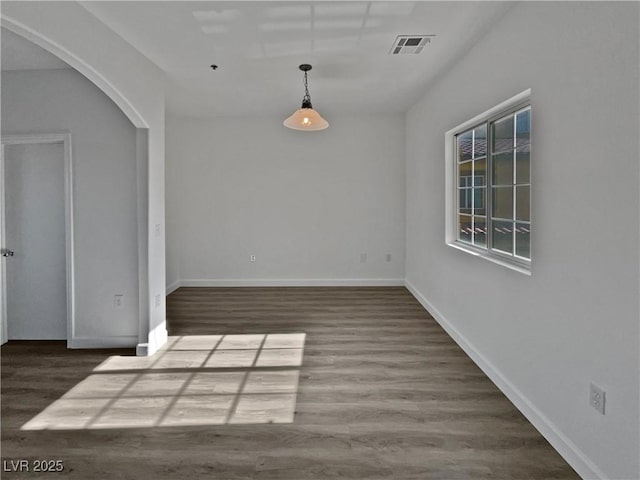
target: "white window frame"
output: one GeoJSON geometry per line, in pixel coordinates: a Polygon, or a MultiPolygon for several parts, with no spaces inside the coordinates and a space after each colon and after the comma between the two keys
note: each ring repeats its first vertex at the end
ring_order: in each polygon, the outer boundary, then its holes
{"type": "MultiPolygon", "coordinates": [[[[502,254],[489,248],[484,249],[459,241],[457,233],[458,227],[457,212],[458,196],[457,173],[458,164],[457,159],[456,136],[465,131],[473,128],[482,123],[489,123],[502,114],[506,115],[526,103],[530,105],[531,89],[527,89],[490,109],[455,127],[445,133],[445,243],[451,247],[525,274],[531,275],[531,260],[502,254]]],[[[485,203],[490,201],[490,185],[487,186],[485,203]]],[[[487,124],[487,142],[490,138],[490,128],[487,124]]],[[[490,225],[491,220],[487,217],[487,224],[490,225]]]]}

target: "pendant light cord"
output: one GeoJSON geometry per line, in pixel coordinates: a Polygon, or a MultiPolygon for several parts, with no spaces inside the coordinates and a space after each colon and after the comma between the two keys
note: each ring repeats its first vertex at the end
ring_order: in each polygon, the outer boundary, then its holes
{"type": "Polygon", "coordinates": [[[304,79],[303,81],[305,89],[305,94],[303,98],[303,103],[309,102],[307,103],[311,104],[311,101],[309,92],[308,88],[307,71],[305,71],[304,74],[304,79]]]}

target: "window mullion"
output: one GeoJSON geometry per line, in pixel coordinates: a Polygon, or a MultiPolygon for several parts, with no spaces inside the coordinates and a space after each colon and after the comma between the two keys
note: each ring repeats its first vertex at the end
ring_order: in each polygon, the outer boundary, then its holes
{"type": "Polygon", "coordinates": [[[471,197],[471,241],[472,245],[475,245],[475,190],[474,192],[475,180],[474,176],[475,174],[475,127],[472,131],[471,156],[471,191],[470,189],[471,197]]]}
{"type": "Polygon", "coordinates": [[[486,194],[486,212],[487,244],[487,251],[493,250],[493,219],[492,221],[493,214],[492,210],[493,204],[493,124],[487,121],[487,168],[486,166],[487,174],[487,179],[485,183],[487,187],[486,194]]]}
{"type": "Polygon", "coordinates": [[[516,185],[516,156],[517,134],[517,117],[514,111],[513,118],[513,140],[512,149],[513,147],[512,156],[512,217],[512,254],[515,258],[516,252],[516,192],[517,194],[516,185]]]}

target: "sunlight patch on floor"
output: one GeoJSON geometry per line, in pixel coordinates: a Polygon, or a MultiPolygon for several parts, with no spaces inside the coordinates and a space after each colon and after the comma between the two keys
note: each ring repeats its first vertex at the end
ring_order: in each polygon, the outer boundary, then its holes
{"type": "Polygon", "coordinates": [[[299,376],[306,336],[303,332],[286,334],[210,335],[170,337],[166,345],[152,357],[112,356],[97,366],[91,374],[23,426],[21,430],[48,430],[126,428],[239,424],[292,423],[294,418],[299,376]]]}

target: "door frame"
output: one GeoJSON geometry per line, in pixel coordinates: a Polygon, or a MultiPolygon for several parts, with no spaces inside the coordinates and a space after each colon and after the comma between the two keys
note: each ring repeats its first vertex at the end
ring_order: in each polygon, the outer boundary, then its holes
{"type": "MultiPolygon", "coordinates": [[[[75,301],[74,262],[74,224],[73,205],[73,178],[71,144],[71,134],[67,131],[58,133],[18,134],[1,135],[1,141],[3,150],[6,145],[37,144],[63,144],[64,154],[64,200],[65,220],[66,284],[67,330],[67,348],[70,348],[75,331],[75,301]]],[[[3,262],[2,273],[2,289],[4,312],[0,312],[2,319],[2,327],[5,334],[7,334],[6,300],[5,262],[3,262]]],[[[4,161],[4,154],[0,168],[0,177],[2,200],[2,209],[7,208],[4,199],[5,192],[4,161]]],[[[3,210],[2,215],[2,240],[4,241],[5,215],[3,210]]],[[[8,339],[8,335],[3,338],[8,339]]]]}

